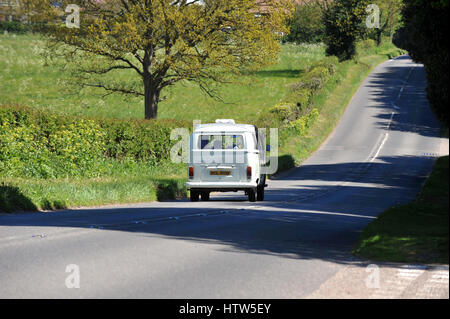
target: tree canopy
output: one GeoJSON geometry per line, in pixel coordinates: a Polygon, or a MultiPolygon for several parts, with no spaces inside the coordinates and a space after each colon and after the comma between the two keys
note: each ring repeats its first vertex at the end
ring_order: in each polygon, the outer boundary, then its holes
{"type": "Polygon", "coordinates": [[[447,33],[449,28],[449,0],[404,0],[404,6],[402,10],[402,20],[404,25],[394,37],[394,43],[399,46],[407,50],[410,55],[415,61],[423,63],[425,68],[427,79],[427,95],[431,106],[443,122],[448,126],[449,120],[448,108],[449,102],[449,89],[448,85],[449,81],[449,53],[448,48],[449,42],[449,38],[447,33]]]}
{"type": "Polygon", "coordinates": [[[369,0],[335,0],[325,9],[323,21],[325,28],[325,34],[326,53],[329,55],[335,55],[341,60],[351,59],[356,53],[355,41],[366,31],[366,27],[364,24],[366,16],[366,8],[369,3],[369,0]]]}

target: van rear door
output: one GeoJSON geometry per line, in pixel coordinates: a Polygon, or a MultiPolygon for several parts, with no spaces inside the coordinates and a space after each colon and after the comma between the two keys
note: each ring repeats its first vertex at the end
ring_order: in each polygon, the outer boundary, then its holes
{"type": "Polygon", "coordinates": [[[247,180],[246,170],[247,164],[247,153],[245,139],[243,133],[202,133],[196,134],[193,140],[194,144],[192,148],[192,153],[193,157],[192,162],[196,168],[196,175],[202,182],[243,182],[247,180]]]}

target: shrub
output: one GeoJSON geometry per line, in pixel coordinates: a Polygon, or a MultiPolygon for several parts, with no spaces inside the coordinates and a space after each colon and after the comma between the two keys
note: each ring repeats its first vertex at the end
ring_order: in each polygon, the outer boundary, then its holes
{"type": "Polygon", "coordinates": [[[188,127],[188,123],[183,121],[157,120],[148,121],[118,120],[107,120],[67,117],[23,107],[0,106],[0,175],[48,178],[53,177],[76,176],[100,176],[106,172],[105,160],[134,161],[144,161],[151,164],[167,161],[170,157],[170,150],[176,141],[170,141],[170,131],[176,127],[188,127]]]}
{"type": "Polygon", "coordinates": [[[28,32],[30,29],[29,25],[25,24],[15,21],[0,21],[0,32],[3,33],[4,31],[21,34],[28,32]]]}
{"type": "Polygon", "coordinates": [[[297,115],[300,115],[304,113],[307,109],[310,102],[310,99],[312,95],[312,91],[310,88],[304,87],[305,83],[301,81],[292,86],[291,89],[292,87],[292,92],[290,93],[286,99],[286,102],[290,102],[288,103],[293,104],[297,107],[296,108],[295,110],[297,115]]]}
{"type": "Polygon", "coordinates": [[[336,67],[339,63],[339,59],[335,56],[328,56],[324,58],[323,58],[318,61],[314,62],[308,69],[307,72],[316,67],[325,67],[328,71],[329,75],[334,75],[336,71],[336,67]]]}
{"type": "Polygon", "coordinates": [[[317,66],[313,68],[304,76],[304,82],[306,87],[313,91],[315,91],[321,89],[324,85],[328,79],[330,75],[328,70],[326,67],[322,66],[317,66]]]}
{"type": "Polygon", "coordinates": [[[282,121],[289,121],[293,119],[295,115],[296,104],[294,103],[290,103],[282,102],[269,109],[269,112],[275,115],[282,121]]]}
{"type": "Polygon", "coordinates": [[[306,136],[311,125],[315,122],[319,115],[319,112],[317,108],[314,108],[306,115],[300,117],[294,121],[289,123],[288,128],[294,129],[298,134],[302,136],[306,136]]]}
{"type": "Polygon", "coordinates": [[[358,41],[356,45],[357,49],[357,51],[370,49],[376,47],[377,45],[376,41],[372,39],[368,38],[370,39],[366,39],[358,41]]]}
{"type": "Polygon", "coordinates": [[[288,96],[285,101],[289,103],[293,103],[297,105],[296,114],[297,114],[296,118],[303,115],[309,111],[310,100],[317,90],[321,90],[330,78],[335,72],[336,66],[339,62],[336,56],[330,56],[314,63],[307,69],[305,74],[301,78],[301,80],[291,85],[291,92],[288,96]]]}

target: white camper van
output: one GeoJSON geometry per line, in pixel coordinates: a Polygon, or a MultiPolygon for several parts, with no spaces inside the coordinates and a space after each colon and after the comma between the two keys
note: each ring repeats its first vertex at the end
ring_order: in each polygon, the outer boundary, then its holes
{"type": "Polygon", "coordinates": [[[205,200],[209,200],[210,192],[243,191],[248,195],[249,201],[264,200],[264,189],[267,185],[263,168],[266,163],[265,137],[259,136],[257,127],[253,125],[241,124],[235,124],[235,120],[225,119],[219,119],[214,123],[197,125],[190,137],[189,148],[188,181],[186,185],[190,192],[191,201],[205,200]]]}

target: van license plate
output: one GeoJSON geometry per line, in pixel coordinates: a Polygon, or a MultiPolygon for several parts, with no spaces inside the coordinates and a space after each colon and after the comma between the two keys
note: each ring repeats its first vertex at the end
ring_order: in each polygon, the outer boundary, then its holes
{"type": "Polygon", "coordinates": [[[210,175],[218,175],[223,176],[223,175],[227,176],[230,175],[230,171],[210,171],[210,175]]]}

